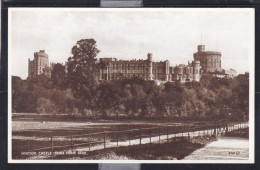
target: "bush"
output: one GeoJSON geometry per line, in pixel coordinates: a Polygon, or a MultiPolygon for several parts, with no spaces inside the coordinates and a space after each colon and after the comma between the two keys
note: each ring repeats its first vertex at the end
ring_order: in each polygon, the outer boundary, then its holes
{"type": "Polygon", "coordinates": [[[48,99],[42,97],[38,99],[37,102],[37,107],[36,109],[37,113],[44,114],[49,114],[47,113],[56,114],[56,109],[54,104],[48,99]]]}

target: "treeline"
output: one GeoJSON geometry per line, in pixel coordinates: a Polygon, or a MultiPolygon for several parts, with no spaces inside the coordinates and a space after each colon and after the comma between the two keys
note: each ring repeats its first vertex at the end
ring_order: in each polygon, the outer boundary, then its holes
{"type": "Polygon", "coordinates": [[[12,112],[25,113],[34,113],[63,114],[73,116],[83,116],[95,119],[102,118],[111,118],[115,119],[124,118],[160,118],[211,119],[215,119],[228,117],[234,119],[248,119],[249,109],[249,78],[245,75],[241,75],[233,79],[208,77],[202,77],[200,82],[193,82],[182,84],[178,82],[168,82],[164,84],[158,85],[153,81],[146,81],[136,78],[105,81],[99,81],[99,68],[105,67],[103,62],[98,63],[96,57],[101,50],[98,50],[94,39],[83,39],[78,41],[71,51],[72,56],[68,58],[66,71],[64,66],[60,64],[56,64],[53,68],[50,78],[42,75],[24,80],[18,77],[12,76],[12,112]]]}
{"type": "MultiPolygon", "coordinates": [[[[97,86],[92,89],[88,103],[83,102],[81,97],[74,97],[72,89],[66,86],[66,78],[60,79],[55,76],[49,78],[43,75],[23,80],[21,78],[12,76],[12,112],[29,113],[65,114],[71,116],[82,116],[90,118],[112,118],[116,119],[125,118],[172,118],[195,119],[211,118],[212,119],[228,117],[234,119],[248,119],[249,105],[249,80],[245,75],[241,75],[233,79],[206,77],[202,77],[201,81],[182,84],[178,82],[168,82],[164,84],[158,85],[153,81],[146,81],[134,78],[99,82],[97,86]]],[[[53,71],[52,75],[56,75],[53,71]]]]}

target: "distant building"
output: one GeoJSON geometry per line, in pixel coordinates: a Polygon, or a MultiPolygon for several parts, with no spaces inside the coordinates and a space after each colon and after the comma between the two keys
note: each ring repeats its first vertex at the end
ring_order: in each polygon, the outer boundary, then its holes
{"type": "Polygon", "coordinates": [[[201,71],[200,61],[192,61],[192,63],[188,62],[188,65],[181,64],[175,67],[174,66],[173,77],[173,81],[187,82],[196,81],[200,81],[200,69],[201,71]]]}
{"type": "Polygon", "coordinates": [[[200,61],[201,68],[200,72],[202,76],[205,75],[209,75],[215,77],[221,78],[228,77],[232,78],[235,75],[231,75],[223,69],[221,67],[221,52],[213,51],[205,51],[205,45],[198,45],[198,50],[197,52],[193,54],[194,58],[194,60],[200,61]]]}
{"type": "Polygon", "coordinates": [[[35,76],[43,74],[49,77],[51,77],[51,74],[53,67],[56,63],[49,63],[48,53],[47,55],[45,52],[45,50],[41,50],[38,52],[34,52],[34,59],[32,60],[28,59],[28,77],[35,77],[35,76]]]}
{"type": "MultiPolygon", "coordinates": [[[[99,77],[100,80],[108,80],[126,78],[131,78],[135,77],[140,78],[146,80],[155,80],[159,82],[173,81],[188,82],[195,81],[199,82],[202,75],[210,75],[221,78],[230,76],[221,67],[221,53],[214,51],[205,51],[205,45],[198,45],[198,51],[193,54],[194,61],[188,63],[187,65],[181,64],[174,67],[170,66],[170,62],[167,60],[163,61],[155,62],[152,57],[152,53],[147,53],[147,59],[143,60],[118,60],[115,58],[100,58],[99,60],[100,64],[99,77]]],[[[53,68],[56,63],[49,63],[48,55],[45,52],[45,50],[40,50],[39,52],[35,52],[33,60],[28,59],[29,67],[28,77],[33,77],[37,75],[44,74],[49,77],[51,77],[51,72],[53,68]]],[[[67,72],[68,63],[65,63],[65,71],[67,72]]]]}
{"type": "Polygon", "coordinates": [[[222,78],[233,78],[229,76],[230,75],[224,72],[220,72],[216,71],[214,72],[205,72],[201,74],[204,75],[208,75],[213,77],[222,78]]]}
{"type": "Polygon", "coordinates": [[[227,70],[225,70],[226,75],[227,73],[228,78],[233,78],[237,76],[238,75],[236,70],[231,68],[227,70]]]}
{"type": "Polygon", "coordinates": [[[152,54],[148,53],[146,60],[118,60],[115,58],[101,58],[100,61],[101,65],[100,72],[100,80],[104,80],[119,79],[124,77],[127,78],[136,77],[141,78],[145,80],[170,81],[178,81],[183,82],[200,81],[201,75],[207,75],[209,74],[213,76],[222,78],[227,76],[225,70],[221,69],[221,53],[213,51],[205,51],[205,45],[198,45],[198,52],[194,53],[194,61],[188,63],[187,65],[181,64],[174,67],[170,66],[170,62],[168,60],[157,62],[152,61],[152,54]]]}
{"type": "Polygon", "coordinates": [[[41,50],[38,52],[34,52],[34,59],[32,60],[28,59],[28,77],[34,77],[41,74],[47,74],[45,75],[50,76],[49,73],[49,63],[48,54],[45,53],[45,50],[41,50]]]}
{"type": "Polygon", "coordinates": [[[100,72],[100,80],[107,80],[124,78],[128,78],[137,77],[146,80],[155,80],[163,82],[166,81],[179,81],[183,82],[190,81],[200,81],[200,61],[194,61],[186,66],[182,64],[178,66],[174,67],[170,67],[170,63],[168,60],[156,62],[152,61],[152,54],[148,53],[146,60],[118,60],[115,58],[101,58],[100,61],[101,65],[100,72]]]}
{"type": "Polygon", "coordinates": [[[146,60],[118,60],[115,58],[101,58],[100,61],[101,65],[100,72],[100,80],[104,80],[119,79],[124,77],[127,78],[137,77],[146,80],[154,80],[167,81],[171,80],[170,68],[170,64],[168,60],[159,62],[153,62],[151,53],[148,53],[147,58],[146,60]]]}
{"type": "Polygon", "coordinates": [[[205,45],[198,45],[198,50],[197,52],[193,54],[194,58],[194,60],[200,61],[201,68],[202,72],[214,72],[218,71],[219,72],[224,71],[221,68],[221,54],[220,52],[212,51],[205,51],[205,45]]]}

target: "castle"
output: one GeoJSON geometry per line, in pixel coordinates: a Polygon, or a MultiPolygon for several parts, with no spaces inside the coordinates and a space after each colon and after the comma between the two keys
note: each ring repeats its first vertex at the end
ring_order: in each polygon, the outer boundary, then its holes
{"type": "Polygon", "coordinates": [[[38,52],[34,52],[34,59],[32,60],[28,59],[28,77],[35,77],[37,75],[44,74],[48,76],[49,76],[49,71],[46,70],[49,70],[49,63],[48,54],[45,53],[45,50],[41,50],[38,52]]]}
{"type": "MultiPolygon", "coordinates": [[[[198,45],[198,51],[193,54],[194,60],[186,65],[184,64],[176,65],[175,67],[171,66],[168,60],[156,62],[152,58],[152,53],[148,53],[146,60],[118,60],[115,58],[100,58],[99,61],[100,65],[99,74],[99,80],[108,80],[126,78],[131,78],[135,77],[140,78],[146,80],[154,80],[163,82],[168,81],[178,81],[183,82],[200,81],[201,75],[211,75],[217,77],[226,77],[227,75],[223,69],[221,69],[221,53],[213,51],[205,51],[205,45],[198,45]]],[[[49,60],[47,55],[43,49],[38,52],[34,52],[34,59],[31,61],[29,58],[29,72],[28,77],[33,77],[37,75],[44,74],[49,77],[51,76],[51,72],[54,64],[52,62],[49,66],[49,60]]]]}
{"type": "Polygon", "coordinates": [[[198,51],[193,54],[194,61],[190,62],[189,61],[187,65],[183,64],[177,65],[175,67],[171,66],[168,60],[157,62],[152,61],[152,54],[148,53],[146,60],[118,60],[115,58],[100,58],[101,67],[100,68],[100,80],[106,80],[119,79],[124,77],[127,78],[136,77],[141,78],[145,80],[156,80],[164,82],[165,81],[178,81],[183,82],[200,81],[200,77],[204,74],[208,74],[212,75],[216,77],[224,77],[227,75],[223,69],[221,69],[221,53],[213,51],[205,51],[205,45],[198,45],[198,51]]]}
{"type": "Polygon", "coordinates": [[[45,53],[45,50],[41,50],[38,52],[34,52],[34,59],[32,60],[28,59],[28,77],[34,77],[38,75],[43,74],[47,76],[47,77],[51,77],[51,71],[53,70],[53,66],[57,63],[50,62],[49,64],[49,61],[48,54],[45,53]]]}

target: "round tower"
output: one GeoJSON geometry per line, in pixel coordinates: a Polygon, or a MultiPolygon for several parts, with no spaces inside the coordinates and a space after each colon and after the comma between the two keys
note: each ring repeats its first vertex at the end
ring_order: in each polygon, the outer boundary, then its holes
{"type": "Polygon", "coordinates": [[[198,52],[197,52],[193,54],[194,58],[194,61],[199,60],[203,71],[208,72],[212,72],[219,71],[223,70],[221,68],[221,53],[216,51],[205,51],[205,45],[198,45],[198,52]]]}

